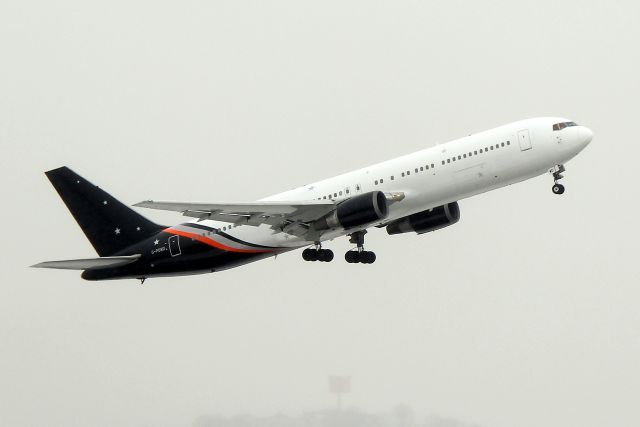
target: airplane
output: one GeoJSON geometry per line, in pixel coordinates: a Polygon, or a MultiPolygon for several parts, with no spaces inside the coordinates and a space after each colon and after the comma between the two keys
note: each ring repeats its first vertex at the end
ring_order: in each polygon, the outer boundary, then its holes
{"type": "Polygon", "coordinates": [[[65,166],[44,172],[100,257],[93,258],[42,262],[31,267],[82,270],[81,278],[92,281],[131,278],[144,282],[147,278],[188,275],[221,271],[302,248],[302,258],[306,261],[330,262],[334,259],[333,251],[322,247],[323,243],[345,235],[355,247],[345,253],[345,262],[367,264],[376,262],[376,253],[364,249],[364,236],[371,227],[385,228],[389,235],[408,233],[424,234],[455,224],[460,220],[459,200],[526,180],[549,172],[553,179],[552,193],[563,194],[566,188],[559,182],[563,177],[564,164],[584,149],[594,137],[591,130],[565,118],[544,117],[523,120],[471,135],[410,154],[300,187],[249,203],[199,203],[146,200],[132,206],[179,212],[193,220],[173,226],[162,226],[151,221],[65,166]]]}

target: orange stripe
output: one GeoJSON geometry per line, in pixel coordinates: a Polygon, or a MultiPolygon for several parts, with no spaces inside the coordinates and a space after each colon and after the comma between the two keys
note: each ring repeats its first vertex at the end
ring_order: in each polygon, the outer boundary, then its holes
{"type": "Polygon", "coordinates": [[[240,249],[231,247],[223,244],[214,240],[201,235],[171,228],[168,228],[162,231],[173,234],[191,238],[200,242],[219,249],[231,252],[242,253],[263,253],[272,252],[272,250],[248,249],[240,249]]]}

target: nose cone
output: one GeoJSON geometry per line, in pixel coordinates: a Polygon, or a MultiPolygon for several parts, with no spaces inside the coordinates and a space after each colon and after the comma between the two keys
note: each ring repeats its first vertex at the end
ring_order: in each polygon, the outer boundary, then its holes
{"type": "Polygon", "coordinates": [[[578,134],[579,139],[579,143],[583,149],[585,147],[592,141],[593,136],[593,132],[588,128],[583,126],[580,126],[578,134]]]}

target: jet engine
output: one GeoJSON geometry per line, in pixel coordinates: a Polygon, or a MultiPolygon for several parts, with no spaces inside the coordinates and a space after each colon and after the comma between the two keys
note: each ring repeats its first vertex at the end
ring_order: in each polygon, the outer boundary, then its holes
{"type": "Polygon", "coordinates": [[[318,220],[315,224],[316,230],[323,230],[335,228],[340,228],[349,229],[372,223],[386,218],[388,214],[388,205],[387,200],[383,192],[379,191],[375,191],[355,196],[338,203],[336,209],[324,217],[318,220]]]}
{"type": "Polygon", "coordinates": [[[424,211],[420,212],[401,218],[390,223],[386,227],[388,234],[392,235],[410,232],[414,232],[421,234],[440,229],[454,224],[458,222],[460,218],[460,210],[457,202],[455,202],[424,211]]]}

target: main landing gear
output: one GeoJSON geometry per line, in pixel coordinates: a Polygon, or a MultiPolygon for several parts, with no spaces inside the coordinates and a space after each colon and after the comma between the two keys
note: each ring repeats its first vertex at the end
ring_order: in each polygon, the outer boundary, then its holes
{"type": "MultiPolygon", "coordinates": [[[[356,263],[371,264],[376,261],[376,256],[374,252],[364,250],[364,236],[368,231],[364,230],[350,234],[350,243],[357,245],[357,249],[349,251],[345,253],[345,260],[349,263],[356,263]]],[[[326,249],[322,249],[320,242],[316,242],[313,248],[303,249],[302,256],[304,260],[313,262],[317,261],[324,262],[329,262],[333,260],[334,256],[333,251],[326,249]]]]}
{"type": "Polygon", "coordinates": [[[565,187],[561,184],[557,182],[564,177],[563,176],[562,173],[565,172],[565,167],[561,164],[555,166],[549,171],[552,175],[554,179],[554,184],[552,187],[552,192],[559,195],[565,193],[565,187]]]}
{"type": "Polygon", "coordinates": [[[302,256],[305,261],[310,261],[314,262],[316,261],[325,262],[329,262],[333,260],[334,254],[332,250],[326,249],[322,249],[320,243],[316,243],[314,248],[308,248],[302,251],[302,256]]]}
{"type": "Polygon", "coordinates": [[[350,235],[350,243],[357,244],[357,249],[349,251],[345,253],[345,260],[349,263],[356,263],[371,264],[375,262],[376,256],[374,252],[364,250],[364,236],[367,232],[365,229],[361,231],[355,232],[350,235]]]}

